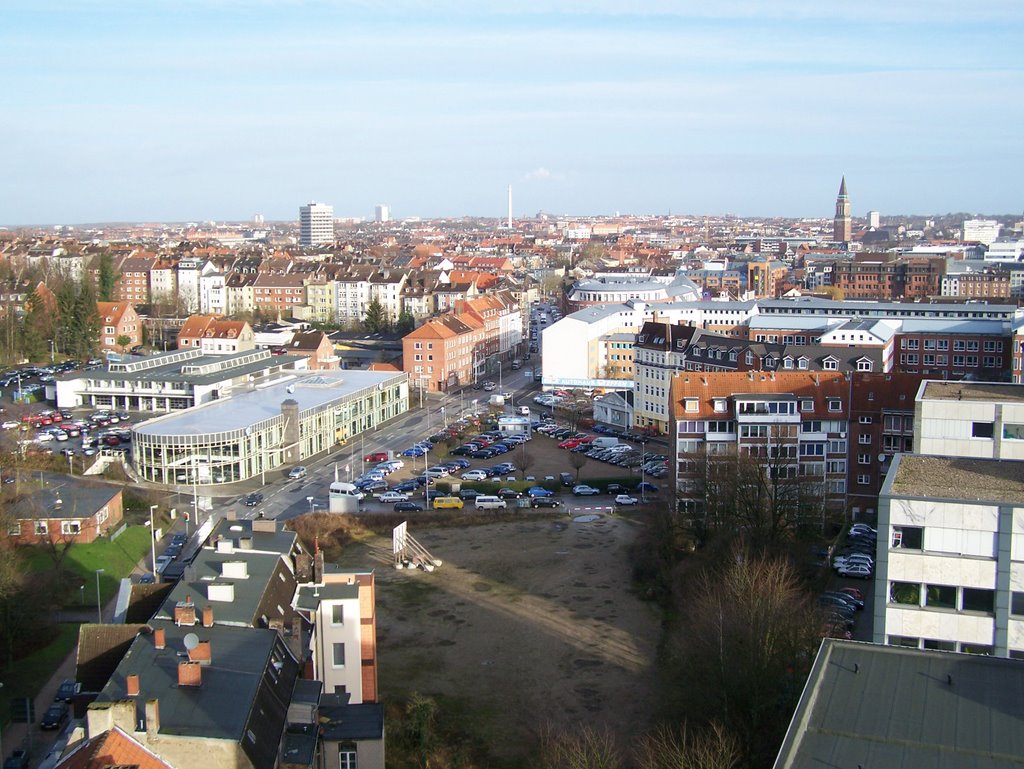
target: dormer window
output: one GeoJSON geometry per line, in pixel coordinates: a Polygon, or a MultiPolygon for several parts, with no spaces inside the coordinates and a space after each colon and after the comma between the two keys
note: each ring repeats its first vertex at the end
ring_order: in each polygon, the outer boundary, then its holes
{"type": "Polygon", "coordinates": [[[797,362],[798,366],[798,369],[804,370],[808,369],[809,363],[809,359],[805,357],[800,357],[797,362]]]}
{"type": "Polygon", "coordinates": [[[689,398],[684,398],[684,408],[685,412],[690,413],[697,413],[699,410],[699,398],[691,398],[687,397],[689,398]]]}
{"type": "Polygon", "coordinates": [[[831,356],[824,358],[822,365],[823,369],[833,371],[838,369],[838,360],[831,356]]]}
{"type": "Polygon", "coordinates": [[[727,402],[725,398],[715,398],[713,402],[713,408],[716,413],[723,413],[727,411],[727,402]]]}
{"type": "Polygon", "coordinates": [[[794,362],[792,358],[787,355],[783,360],[783,369],[794,369],[794,362]]]}

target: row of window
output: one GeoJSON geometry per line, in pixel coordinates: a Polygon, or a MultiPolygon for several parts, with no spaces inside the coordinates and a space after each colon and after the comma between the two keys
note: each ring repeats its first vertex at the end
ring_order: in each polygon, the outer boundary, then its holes
{"type": "Polygon", "coordinates": [[[950,585],[913,583],[909,582],[894,581],[890,583],[889,598],[890,603],[912,606],[989,613],[994,613],[995,589],[961,587],[950,585]]]}
{"type": "MultiPolygon", "coordinates": [[[[983,348],[979,348],[979,340],[972,340],[954,339],[952,349],[956,352],[977,352],[981,349],[985,352],[1003,352],[1003,341],[997,340],[984,340],[983,348]]],[[[928,350],[946,351],[950,349],[948,339],[928,339],[920,340],[913,338],[902,338],[901,343],[901,349],[910,350],[917,350],[921,349],[928,350]]]]}

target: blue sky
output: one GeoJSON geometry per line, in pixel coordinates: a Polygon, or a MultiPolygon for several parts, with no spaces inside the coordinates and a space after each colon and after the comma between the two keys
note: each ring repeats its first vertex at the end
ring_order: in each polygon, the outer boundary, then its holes
{"type": "Polygon", "coordinates": [[[396,216],[504,215],[507,183],[513,184],[515,214],[665,213],[830,216],[841,174],[846,174],[854,213],[1021,212],[1024,206],[1018,184],[1023,172],[1024,4],[1010,0],[865,0],[842,4],[810,0],[560,0],[343,2],[327,0],[0,0],[0,224],[245,219],[258,212],[270,219],[295,219],[299,205],[312,199],[333,204],[337,216],[371,216],[375,203],[389,203],[396,216]]]}

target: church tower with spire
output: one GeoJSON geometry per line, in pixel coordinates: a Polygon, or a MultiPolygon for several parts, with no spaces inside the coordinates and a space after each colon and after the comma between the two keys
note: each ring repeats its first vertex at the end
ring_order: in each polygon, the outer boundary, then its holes
{"type": "Polygon", "coordinates": [[[852,237],[852,226],[849,199],[844,175],[842,178],[840,189],[836,200],[834,224],[834,242],[849,242],[852,237]]]}

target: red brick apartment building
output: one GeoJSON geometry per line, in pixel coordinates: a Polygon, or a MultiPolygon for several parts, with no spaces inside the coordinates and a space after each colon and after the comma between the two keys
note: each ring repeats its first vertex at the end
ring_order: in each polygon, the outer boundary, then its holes
{"type": "Polygon", "coordinates": [[[893,371],[920,374],[933,379],[961,379],[968,377],[986,381],[1008,380],[1011,374],[1013,337],[1002,329],[1002,323],[979,321],[971,324],[951,324],[946,330],[925,331],[912,322],[905,322],[903,331],[893,337],[893,371]],[[963,334],[956,329],[956,325],[964,326],[963,334]]]}
{"type": "Polygon", "coordinates": [[[871,515],[877,508],[877,496],[893,454],[912,449],[914,398],[922,376],[853,372],[749,372],[730,373],[720,372],[675,374],[671,383],[670,445],[674,450],[676,492],[686,510],[699,511],[702,501],[700,460],[709,456],[736,455],[763,459],[767,471],[787,473],[789,478],[804,478],[819,489],[828,511],[871,515]]]}
{"type": "Polygon", "coordinates": [[[138,255],[124,258],[118,268],[120,274],[114,288],[114,296],[117,301],[126,302],[135,305],[148,305],[150,301],[150,281],[151,271],[157,262],[156,255],[138,255]]]}
{"type": "Polygon", "coordinates": [[[43,542],[62,543],[88,543],[118,528],[123,520],[122,489],[105,484],[74,479],[70,484],[67,476],[34,472],[19,474],[15,487],[15,495],[10,505],[10,521],[7,534],[16,544],[35,544],[43,542]]]}
{"type": "Polygon", "coordinates": [[[845,299],[875,299],[886,301],[905,299],[922,299],[940,294],[945,265],[945,257],[901,257],[888,254],[864,253],[834,264],[832,281],[834,286],[842,290],[845,299]]]}
{"type": "Polygon", "coordinates": [[[253,284],[253,304],[255,308],[273,313],[281,313],[286,316],[291,314],[296,307],[306,304],[306,291],[304,279],[308,277],[300,273],[288,274],[263,273],[258,275],[253,284]]]}
{"type": "Polygon", "coordinates": [[[142,343],[142,323],[133,306],[125,302],[97,302],[100,325],[100,346],[103,351],[120,352],[128,350],[142,343]],[[117,341],[123,337],[127,339],[127,343],[123,345],[117,341]]]}

